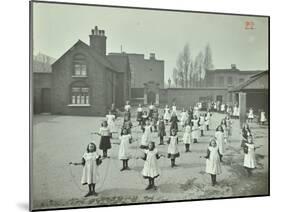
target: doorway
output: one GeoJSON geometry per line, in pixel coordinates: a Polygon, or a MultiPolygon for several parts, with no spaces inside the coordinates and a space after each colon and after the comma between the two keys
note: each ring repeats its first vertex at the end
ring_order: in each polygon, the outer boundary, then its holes
{"type": "Polygon", "coordinates": [[[51,111],[51,107],[50,103],[51,99],[50,92],[50,88],[42,88],[41,93],[42,91],[41,102],[41,113],[49,113],[51,111]]]}
{"type": "Polygon", "coordinates": [[[155,104],[156,98],[156,94],[154,92],[150,91],[148,94],[148,104],[152,104],[151,103],[155,104]]]}

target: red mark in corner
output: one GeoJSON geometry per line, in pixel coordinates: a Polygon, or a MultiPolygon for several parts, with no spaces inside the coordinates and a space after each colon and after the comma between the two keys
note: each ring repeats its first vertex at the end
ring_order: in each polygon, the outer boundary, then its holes
{"type": "Polygon", "coordinates": [[[252,21],[245,21],[245,29],[247,30],[251,30],[255,29],[254,26],[254,22],[252,21]]]}

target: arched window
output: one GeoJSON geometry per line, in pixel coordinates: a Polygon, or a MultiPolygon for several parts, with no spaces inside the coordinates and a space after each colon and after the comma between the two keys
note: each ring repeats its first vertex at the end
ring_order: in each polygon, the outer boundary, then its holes
{"type": "Polygon", "coordinates": [[[70,96],[70,104],[77,105],[89,105],[90,103],[89,92],[90,94],[89,87],[89,86],[83,82],[78,81],[71,84],[70,91],[71,95],[70,96]]]}
{"type": "Polygon", "coordinates": [[[87,77],[88,73],[87,75],[87,65],[85,56],[82,54],[76,54],[73,59],[73,74],[71,75],[78,77],[87,77]]]}

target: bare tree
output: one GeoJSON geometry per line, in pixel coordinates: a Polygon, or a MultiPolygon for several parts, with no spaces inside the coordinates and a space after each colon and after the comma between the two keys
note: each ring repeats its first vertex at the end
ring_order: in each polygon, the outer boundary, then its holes
{"type": "Polygon", "coordinates": [[[176,64],[178,72],[179,82],[179,84],[183,87],[188,87],[190,78],[189,77],[189,69],[191,61],[190,50],[189,51],[189,46],[190,45],[186,44],[183,49],[183,50],[179,55],[176,64]]]}
{"type": "Polygon", "coordinates": [[[207,44],[205,48],[204,63],[204,73],[202,73],[205,78],[205,76],[206,70],[210,70],[213,69],[214,65],[213,67],[212,54],[211,48],[209,44],[207,44]]]}
{"type": "Polygon", "coordinates": [[[202,85],[202,81],[203,81],[205,76],[204,69],[204,56],[202,52],[198,52],[200,53],[197,55],[195,59],[195,63],[194,67],[197,77],[196,76],[197,80],[196,78],[197,83],[199,86],[200,88],[202,85]]]}
{"type": "Polygon", "coordinates": [[[189,67],[189,85],[190,89],[192,87],[194,87],[194,73],[195,75],[194,70],[194,66],[192,61],[191,60],[189,67]]]}
{"type": "Polygon", "coordinates": [[[183,68],[184,76],[184,81],[186,89],[189,85],[190,86],[191,79],[192,77],[192,73],[188,73],[191,71],[189,70],[191,63],[191,56],[189,46],[189,44],[186,44],[184,47],[182,55],[183,68]]]}
{"type": "Polygon", "coordinates": [[[178,70],[175,68],[174,67],[172,77],[175,87],[178,87],[178,70]]]}

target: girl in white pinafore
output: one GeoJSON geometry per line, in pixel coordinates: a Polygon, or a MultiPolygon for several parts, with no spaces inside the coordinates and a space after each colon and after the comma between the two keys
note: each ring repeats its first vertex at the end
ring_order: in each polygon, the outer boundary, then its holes
{"type": "Polygon", "coordinates": [[[193,143],[198,143],[199,135],[200,131],[199,133],[199,118],[198,120],[197,116],[193,116],[195,117],[191,120],[192,128],[192,133],[193,143]]]}
{"type": "Polygon", "coordinates": [[[186,122],[188,118],[188,115],[184,108],[183,109],[181,113],[180,123],[183,129],[185,126],[186,122]]]}
{"type": "Polygon", "coordinates": [[[164,110],[164,119],[166,123],[167,125],[170,119],[171,119],[170,110],[167,104],[164,110]]]}
{"type": "Polygon", "coordinates": [[[222,173],[220,161],[220,154],[218,146],[215,139],[211,139],[209,146],[207,150],[206,163],[206,173],[210,174],[211,176],[212,185],[214,186],[216,183],[216,175],[220,174],[222,173]]]}
{"type": "Polygon", "coordinates": [[[150,141],[152,134],[152,126],[149,121],[148,119],[146,122],[146,125],[144,127],[144,132],[141,139],[141,144],[140,148],[143,149],[147,149],[148,147],[148,142],[150,141]]]}
{"type": "Polygon", "coordinates": [[[265,113],[266,112],[262,111],[261,110],[260,121],[263,126],[264,124],[267,120],[265,114],[265,113]]]}
{"type": "Polygon", "coordinates": [[[82,158],[82,162],[78,163],[72,163],[72,162],[69,164],[78,165],[82,165],[83,167],[81,182],[82,185],[88,185],[89,189],[88,193],[84,196],[87,197],[92,195],[97,196],[97,194],[95,191],[95,186],[98,180],[99,175],[98,174],[98,167],[101,163],[102,161],[100,156],[96,151],[96,146],[93,142],[89,144],[88,143],[87,149],[82,158]]]}
{"type": "Polygon", "coordinates": [[[253,121],[254,117],[254,112],[252,108],[250,108],[249,111],[248,115],[248,119],[251,123],[253,121]]]}
{"type": "Polygon", "coordinates": [[[144,167],[142,171],[142,174],[144,178],[149,180],[149,184],[146,188],[146,190],[152,189],[156,189],[154,182],[155,178],[157,178],[160,174],[160,169],[157,161],[161,156],[162,155],[158,154],[158,150],[155,148],[155,144],[154,142],[150,142],[148,146],[148,149],[144,150],[145,155],[142,159],[146,162],[144,162],[144,167]]]}
{"type": "Polygon", "coordinates": [[[208,110],[207,113],[205,115],[205,123],[206,129],[208,132],[210,128],[210,124],[211,114],[208,110]]]}
{"type": "Polygon", "coordinates": [[[171,134],[168,141],[168,158],[172,159],[171,160],[171,166],[172,168],[176,166],[175,161],[176,158],[180,156],[180,154],[178,148],[178,137],[176,133],[177,133],[175,129],[172,129],[171,132],[171,134]]]}
{"type": "Polygon", "coordinates": [[[110,110],[108,115],[106,115],[106,117],[108,125],[109,128],[111,133],[116,132],[115,119],[116,118],[115,115],[114,116],[110,110]]]}
{"type": "Polygon", "coordinates": [[[249,136],[248,138],[248,142],[244,143],[245,146],[247,146],[247,150],[244,155],[244,166],[247,171],[249,177],[250,176],[252,175],[252,170],[256,168],[255,150],[255,145],[254,145],[252,136],[249,136]]]}
{"type": "Polygon", "coordinates": [[[223,129],[221,125],[219,125],[216,130],[215,135],[217,145],[219,149],[220,155],[220,159],[222,162],[222,158],[223,156],[225,151],[225,147],[224,134],[223,129]]]}
{"type": "Polygon", "coordinates": [[[192,141],[191,130],[191,128],[190,123],[187,123],[187,126],[186,124],[183,136],[183,143],[185,144],[185,148],[186,148],[185,152],[190,152],[190,145],[192,141]]]}
{"type": "Polygon", "coordinates": [[[193,112],[193,116],[199,117],[199,108],[196,106],[194,106],[193,112]]]}
{"type": "Polygon", "coordinates": [[[118,156],[119,160],[121,160],[123,164],[123,168],[119,171],[129,170],[128,163],[130,157],[129,148],[129,144],[130,144],[132,140],[132,137],[129,133],[128,135],[128,131],[125,127],[122,131],[121,135],[119,139],[120,139],[119,153],[118,156]]]}
{"type": "Polygon", "coordinates": [[[233,115],[235,119],[238,119],[239,117],[239,107],[235,105],[233,111],[233,115]]]}
{"type": "Polygon", "coordinates": [[[205,117],[203,113],[201,115],[200,113],[199,120],[199,126],[200,124],[199,128],[201,132],[201,136],[204,136],[205,124],[205,117]]]}
{"type": "Polygon", "coordinates": [[[177,114],[177,108],[175,102],[172,107],[172,112],[177,114]]]}

